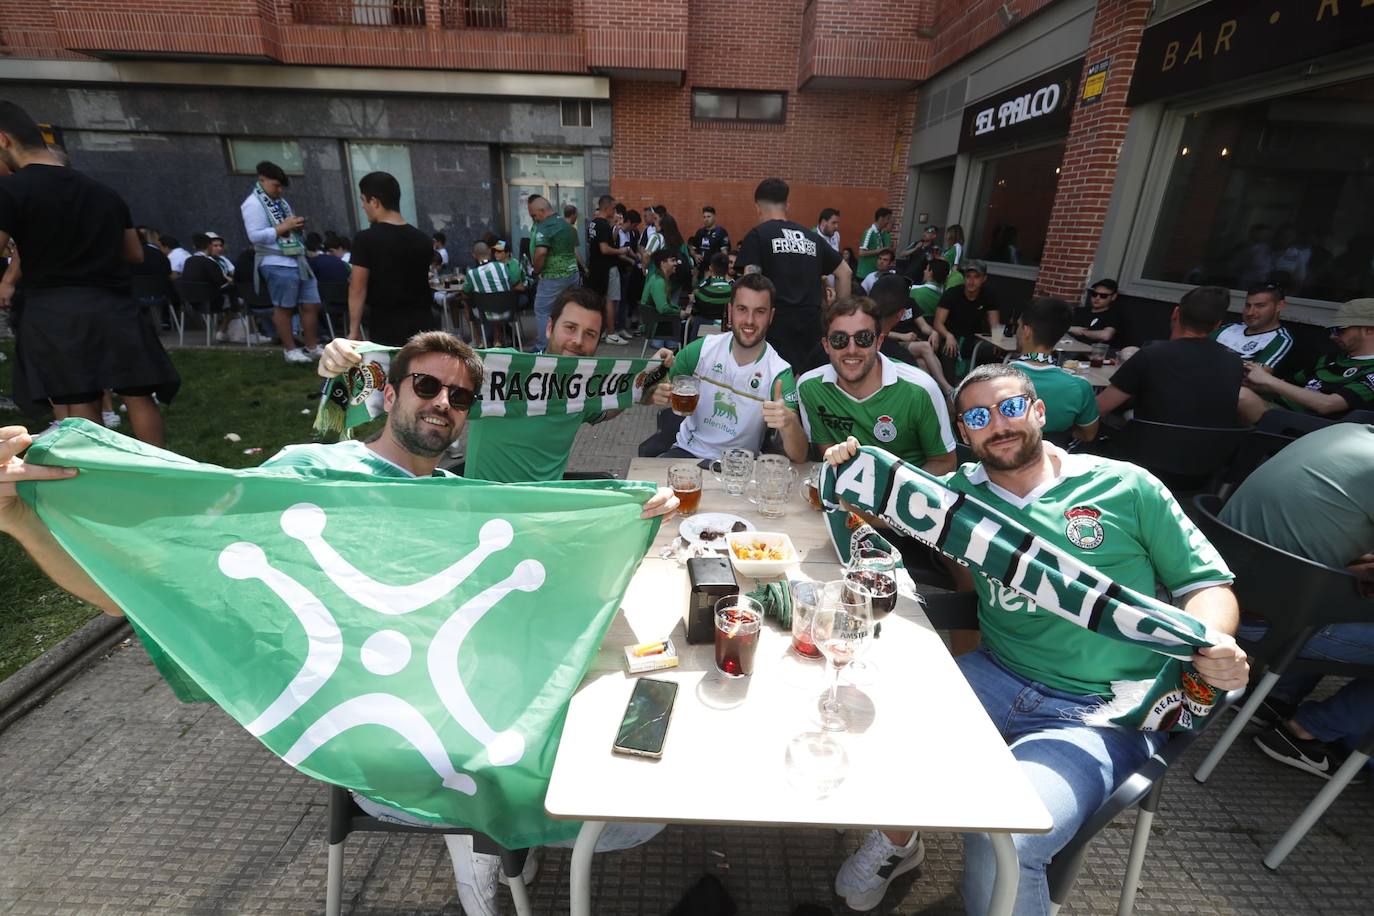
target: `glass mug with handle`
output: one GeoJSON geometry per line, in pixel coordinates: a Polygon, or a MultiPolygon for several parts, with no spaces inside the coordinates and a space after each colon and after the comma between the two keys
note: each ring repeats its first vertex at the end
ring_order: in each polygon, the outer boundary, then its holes
{"type": "Polygon", "coordinates": [[[754,473],[755,459],[752,451],[742,448],[733,447],[723,450],[721,457],[711,463],[710,470],[728,495],[736,497],[742,496],[754,473]]]}
{"type": "Polygon", "coordinates": [[[760,515],[769,518],[780,518],[785,515],[787,503],[791,496],[797,483],[798,477],[797,473],[784,458],[780,462],[763,460],[778,456],[763,456],[755,462],[754,477],[746,489],[746,495],[750,502],[758,506],[760,515]]]}

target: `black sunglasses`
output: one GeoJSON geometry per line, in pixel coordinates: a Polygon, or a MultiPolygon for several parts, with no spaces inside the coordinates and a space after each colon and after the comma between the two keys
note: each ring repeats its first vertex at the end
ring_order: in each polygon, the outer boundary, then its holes
{"type": "Polygon", "coordinates": [[[1348,326],[1338,326],[1329,328],[1329,335],[1334,338],[1339,336],[1349,329],[1348,326]]]}
{"type": "Polygon", "coordinates": [[[412,372],[405,377],[411,379],[416,395],[425,400],[431,400],[437,397],[443,389],[447,389],[447,400],[450,408],[461,411],[469,411],[476,398],[476,392],[469,388],[456,385],[445,385],[436,377],[421,372],[412,372]]]}
{"type": "Polygon", "coordinates": [[[840,350],[847,348],[850,342],[851,338],[858,347],[866,349],[871,347],[876,343],[877,334],[870,330],[862,330],[852,335],[847,332],[840,331],[832,332],[828,335],[828,342],[833,349],[840,350]]]}
{"type": "Polygon", "coordinates": [[[1095,290],[1089,292],[1092,299],[1105,299],[1110,298],[1112,292],[1099,292],[1095,290]]]}

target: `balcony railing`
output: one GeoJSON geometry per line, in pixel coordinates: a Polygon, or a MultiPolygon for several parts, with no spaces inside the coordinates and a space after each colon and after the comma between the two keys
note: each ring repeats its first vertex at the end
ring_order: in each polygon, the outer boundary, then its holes
{"type": "MultiPolygon", "coordinates": [[[[517,31],[551,33],[568,33],[574,29],[573,0],[439,0],[440,24],[444,29],[517,31]]],[[[426,26],[425,0],[291,0],[293,21],[303,24],[420,27],[426,26]]]]}

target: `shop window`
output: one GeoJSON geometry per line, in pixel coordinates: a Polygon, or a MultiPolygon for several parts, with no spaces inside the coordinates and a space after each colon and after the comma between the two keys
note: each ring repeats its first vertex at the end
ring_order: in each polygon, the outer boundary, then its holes
{"type": "Polygon", "coordinates": [[[1046,235],[1059,177],[1065,146],[1062,142],[1048,146],[1019,151],[983,162],[973,232],[967,237],[970,256],[994,262],[1038,267],[1043,255],[1046,235]]]}
{"type": "Polygon", "coordinates": [[[281,167],[287,175],[304,175],[304,165],[299,143],[295,140],[263,138],[226,138],[232,174],[255,175],[257,163],[264,161],[270,161],[281,167]]]}
{"type": "Polygon", "coordinates": [[[717,90],[693,90],[693,120],[730,120],[781,123],[785,117],[785,93],[717,90]]]}
{"type": "Polygon", "coordinates": [[[400,211],[410,225],[416,225],[416,196],[411,167],[409,147],[399,144],[363,143],[347,143],[353,193],[359,228],[366,228],[369,224],[357,192],[358,181],[372,171],[386,171],[397,179],[401,190],[401,202],[400,211]]]}
{"type": "Polygon", "coordinates": [[[1261,101],[1188,115],[1178,145],[1170,151],[1169,176],[1143,268],[1144,279],[1190,284],[1215,284],[1240,289],[1272,279],[1284,283],[1293,295],[1338,302],[1374,291],[1374,224],[1369,203],[1374,200],[1374,134],[1374,78],[1370,78],[1261,101]]]}

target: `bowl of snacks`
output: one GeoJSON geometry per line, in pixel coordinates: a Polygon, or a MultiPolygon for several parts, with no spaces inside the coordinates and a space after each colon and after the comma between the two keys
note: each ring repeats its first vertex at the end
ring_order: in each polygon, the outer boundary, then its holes
{"type": "Polygon", "coordinates": [[[799,557],[788,535],[784,533],[748,531],[727,533],[726,538],[729,557],[736,571],[741,575],[753,578],[772,578],[784,575],[787,570],[799,563],[799,557]]]}

